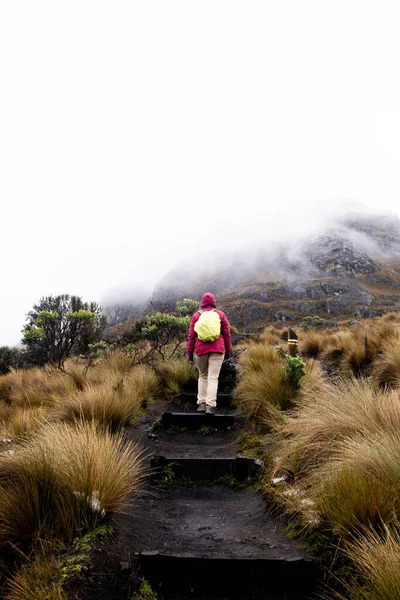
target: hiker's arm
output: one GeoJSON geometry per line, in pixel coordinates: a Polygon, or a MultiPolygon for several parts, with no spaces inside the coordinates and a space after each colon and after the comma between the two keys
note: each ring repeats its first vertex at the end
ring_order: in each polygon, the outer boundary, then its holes
{"type": "Polygon", "coordinates": [[[196,339],[196,335],[197,335],[194,329],[194,325],[197,320],[196,315],[193,315],[191,321],[189,328],[187,347],[187,353],[193,353],[196,339]]]}
{"type": "Polygon", "coordinates": [[[228,319],[225,314],[221,321],[221,331],[224,339],[225,347],[225,351],[230,353],[231,349],[231,344],[230,325],[228,319]]]}

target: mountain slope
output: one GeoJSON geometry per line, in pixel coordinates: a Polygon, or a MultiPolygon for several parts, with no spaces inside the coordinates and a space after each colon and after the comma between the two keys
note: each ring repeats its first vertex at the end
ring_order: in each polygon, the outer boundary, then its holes
{"type": "MultiPolygon", "coordinates": [[[[393,215],[376,215],[348,213],[336,221],[327,229],[307,238],[295,239],[285,243],[266,244],[256,249],[243,247],[234,254],[196,257],[195,261],[182,263],[168,273],[157,285],[151,299],[154,307],[166,305],[173,307],[177,299],[187,297],[199,299],[206,290],[217,294],[218,303],[227,313],[232,323],[242,330],[257,331],[268,323],[279,322],[296,322],[308,315],[318,315],[334,322],[345,319],[351,320],[377,316],[400,308],[400,220],[393,215]]],[[[132,306],[130,315],[125,311],[125,317],[136,318],[150,310],[151,306],[132,306]]]]}

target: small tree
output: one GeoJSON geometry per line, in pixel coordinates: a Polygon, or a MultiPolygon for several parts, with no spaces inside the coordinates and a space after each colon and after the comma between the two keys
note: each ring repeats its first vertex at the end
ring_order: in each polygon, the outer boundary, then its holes
{"type": "Polygon", "coordinates": [[[173,357],[186,340],[190,323],[192,313],[199,309],[199,303],[194,300],[185,298],[176,302],[174,314],[159,311],[149,315],[138,321],[126,332],[122,336],[121,340],[123,345],[132,345],[142,340],[149,342],[150,346],[150,357],[156,354],[164,360],[173,357]]]}
{"type": "Polygon", "coordinates": [[[2,346],[0,349],[0,375],[5,374],[9,372],[11,368],[17,369],[20,368],[24,368],[26,365],[26,359],[24,351],[14,347],[2,346]]]}
{"type": "Polygon", "coordinates": [[[186,339],[190,322],[190,316],[180,317],[164,313],[157,312],[153,315],[147,316],[144,321],[140,334],[141,338],[149,341],[154,351],[164,360],[168,352],[170,358],[174,355],[186,339]]]}
{"type": "Polygon", "coordinates": [[[83,354],[87,352],[89,345],[100,340],[102,332],[106,324],[106,320],[101,313],[101,308],[94,302],[86,303],[76,296],[65,295],[49,296],[41,299],[27,315],[27,323],[24,327],[22,342],[27,348],[28,355],[34,364],[55,363],[61,369],[66,358],[73,354],[83,354]]]}

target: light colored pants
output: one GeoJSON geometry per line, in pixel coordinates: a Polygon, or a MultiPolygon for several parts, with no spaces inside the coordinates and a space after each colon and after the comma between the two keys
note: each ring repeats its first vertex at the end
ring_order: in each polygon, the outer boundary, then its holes
{"type": "Polygon", "coordinates": [[[194,361],[199,372],[198,390],[197,404],[205,403],[213,407],[216,407],[216,403],[219,375],[225,354],[215,353],[210,353],[198,356],[194,353],[194,361]]]}

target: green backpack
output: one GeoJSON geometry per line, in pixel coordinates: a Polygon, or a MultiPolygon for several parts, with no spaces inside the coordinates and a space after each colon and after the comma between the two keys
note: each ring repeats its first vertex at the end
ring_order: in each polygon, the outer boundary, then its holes
{"type": "Polygon", "coordinates": [[[207,311],[199,310],[200,316],[198,320],[194,325],[194,329],[197,334],[199,340],[205,342],[212,342],[218,339],[221,333],[221,322],[220,317],[216,311],[216,309],[211,309],[213,310],[207,311]]]}

